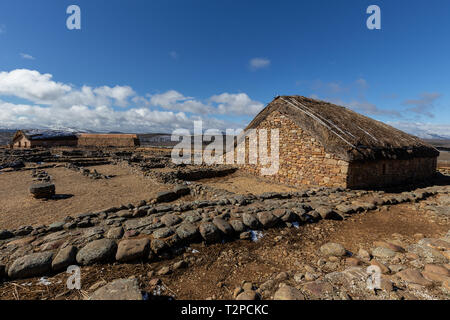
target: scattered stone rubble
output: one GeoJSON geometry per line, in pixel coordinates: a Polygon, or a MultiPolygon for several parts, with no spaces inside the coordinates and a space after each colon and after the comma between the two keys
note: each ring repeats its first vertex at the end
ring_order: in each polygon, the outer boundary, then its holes
{"type": "Polygon", "coordinates": [[[82,174],[83,175],[95,180],[102,179],[110,179],[114,177],[114,175],[106,175],[98,173],[96,169],[90,170],[90,169],[78,166],[75,164],[71,163],[67,163],[65,166],[66,168],[82,174]]]}

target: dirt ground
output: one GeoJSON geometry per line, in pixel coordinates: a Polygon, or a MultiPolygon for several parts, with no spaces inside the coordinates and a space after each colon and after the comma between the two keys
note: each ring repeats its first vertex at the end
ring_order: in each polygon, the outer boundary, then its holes
{"type": "Polygon", "coordinates": [[[112,165],[102,165],[104,166],[89,167],[105,175],[116,175],[113,179],[106,179],[93,180],[77,172],[64,168],[58,168],[44,169],[52,177],[52,181],[56,186],[56,195],[63,195],[62,199],[45,201],[33,199],[30,195],[28,189],[32,182],[31,171],[24,171],[4,173],[0,174],[0,229],[9,229],[27,225],[51,224],[67,216],[94,211],[129,203],[134,203],[152,198],[160,191],[169,190],[171,186],[164,186],[150,179],[147,179],[132,173],[130,169],[112,165]]]}
{"type": "Polygon", "coordinates": [[[188,250],[183,257],[194,261],[189,267],[164,276],[156,276],[152,274],[163,266],[167,266],[181,260],[182,256],[156,263],[134,264],[120,264],[84,267],[81,272],[83,289],[70,291],[65,287],[68,275],[63,273],[48,278],[50,285],[44,285],[39,278],[28,279],[6,283],[0,286],[0,299],[83,299],[91,291],[90,286],[103,280],[108,282],[119,278],[136,277],[143,285],[142,289],[151,293],[154,289],[149,282],[156,277],[160,278],[164,287],[163,296],[172,296],[176,299],[232,299],[232,291],[244,281],[250,281],[256,284],[260,284],[282,272],[299,270],[302,265],[316,266],[318,247],[327,242],[339,242],[352,252],[357,252],[359,248],[369,249],[375,241],[381,240],[400,239],[405,246],[414,242],[414,234],[421,233],[428,237],[441,237],[449,230],[449,223],[439,220],[432,214],[428,214],[421,210],[413,210],[409,203],[389,208],[355,215],[344,221],[323,220],[316,224],[304,225],[298,228],[282,229],[273,229],[263,232],[264,236],[256,242],[241,240],[228,243],[206,246],[198,244],[192,246],[196,251],[188,250]]]}
{"type": "Polygon", "coordinates": [[[295,191],[299,189],[293,187],[282,184],[276,183],[260,177],[250,175],[240,171],[234,173],[225,177],[217,178],[203,179],[196,182],[212,187],[225,190],[239,194],[261,194],[265,192],[286,192],[295,191]]]}

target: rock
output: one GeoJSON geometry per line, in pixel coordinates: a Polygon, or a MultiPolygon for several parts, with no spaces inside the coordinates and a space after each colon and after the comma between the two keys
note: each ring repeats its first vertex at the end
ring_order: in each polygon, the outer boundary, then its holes
{"type": "Polygon", "coordinates": [[[234,234],[234,230],[230,224],[222,218],[216,217],[212,221],[214,225],[227,236],[231,236],[234,234]]]}
{"type": "Polygon", "coordinates": [[[363,260],[362,262],[360,259],[352,257],[348,257],[350,258],[346,258],[345,263],[348,266],[359,266],[363,264],[363,260]]]}
{"type": "Polygon", "coordinates": [[[76,258],[77,262],[82,265],[87,265],[106,262],[113,261],[117,248],[116,242],[110,239],[99,239],[101,240],[96,240],[89,243],[84,247],[77,253],[76,258]]]}
{"type": "Polygon", "coordinates": [[[229,221],[230,224],[236,233],[241,233],[245,231],[245,226],[241,220],[233,220],[229,221]]]}
{"type": "Polygon", "coordinates": [[[174,234],[174,230],[172,228],[168,228],[164,227],[158,229],[153,232],[153,237],[156,239],[166,238],[174,234]]]}
{"type": "Polygon", "coordinates": [[[173,267],[173,270],[183,269],[187,267],[188,265],[189,264],[185,261],[183,260],[178,262],[177,262],[173,264],[172,269],[173,267]]]}
{"type": "Polygon", "coordinates": [[[382,259],[386,259],[393,258],[396,254],[396,252],[390,249],[381,247],[376,247],[376,248],[372,250],[372,255],[375,257],[382,259]]]}
{"type": "Polygon", "coordinates": [[[212,223],[206,222],[207,223],[202,223],[199,228],[200,233],[205,241],[208,243],[212,243],[219,242],[221,239],[220,232],[218,228],[212,223]]]}
{"type": "Polygon", "coordinates": [[[246,212],[246,213],[243,214],[242,217],[244,225],[252,229],[256,229],[259,227],[259,223],[257,219],[253,215],[246,212]]]}
{"type": "Polygon", "coordinates": [[[289,286],[286,285],[277,290],[274,296],[274,300],[305,300],[305,298],[301,291],[293,287],[289,286]]]}
{"type": "Polygon", "coordinates": [[[349,205],[341,204],[336,206],[336,210],[345,214],[350,214],[355,212],[354,208],[351,206],[349,205]]]}
{"type": "Polygon", "coordinates": [[[400,246],[389,242],[381,241],[375,241],[374,244],[374,246],[389,249],[395,252],[405,253],[405,249],[404,248],[400,246]]]}
{"type": "Polygon", "coordinates": [[[339,220],[343,220],[342,216],[341,216],[337,213],[330,207],[326,206],[320,206],[314,210],[317,212],[318,212],[322,219],[339,220]]]}
{"type": "Polygon", "coordinates": [[[51,270],[51,268],[53,253],[51,252],[40,252],[36,253],[33,253],[19,258],[14,261],[8,269],[8,276],[13,279],[20,278],[25,278],[43,275],[51,270]]]}
{"type": "Polygon", "coordinates": [[[55,184],[45,183],[43,184],[35,184],[30,186],[29,191],[32,194],[34,198],[39,199],[48,199],[52,198],[55,194],[55,184]]]}
{"type": "Polygon", "coordinates": [[[106,238],[111,239],[121,239],[124,234],[124,230],[123,227],[114,227],[109,230],[106,235],[106,238]]]}
{"type": "Polygon", "coordinates": [[[362,259],[367,261],[371,259],[371,257],[368,251],[362,248],[360,248],[358,252],[358,256],[362,259]]]}
{"type": "Polygon", "coordinates": [[[382,274],[386,274],[390,272],[390,269],[386,266],[378,261],[374,259],[370,261],[370,264],[375,266],[379,267],[382,274]]]}
{"type": "Polygon", "coordinates": [[[424,278],[420,271],[419,271],[415,269],[407,269],[395,274],[403,280],[409,283],[417,284],[423,286],[431,286],[432,282],[424,278]]]}
{"type": "Polygon", "coordinates": [[[50,232],[54,232],[58,231],[63,230],[63,225],[64,227],[65,222],[55,222],[57,223],[50,224],[48,228],[49,233],[50,232]]]}
{"type": "Polygon", "coordinates": [[[136,279],[117,279],[106,285],[98,289],[90,296],[90,300],[143,300],[143,297],[137,281],[136,279]]]}
{"type": "Polygon", "coordinates": [[[75,263],[76,263],[76,259],[77,249],[75,246],[69,245],[59,250],[59,251],[52,261],[52,269],[56,271],[58,271],[62,270],[75,263]]]}
{"type": "Polygon", "coordinates": [[[254,291],[245,291],[236,296],[236,300],[248,300],[252,301],[254,300],[258,300],[259,298],[258,294],[254,291]]]}
{"type": "Polygon", "coordinates": [[[278,219],[275,215],[268,211],[257,212],[257,218],[264,228],[268,228],[272,227],[277,224],[278,220],[278,219]]]}
{"type": "Polygon", "coordinates": [[[173,190],[177,195],[177,196],[181,197],[184,196],[189,195],[191,191],[189,187],[187,186],[181,185],[177,185],[173,190]]]}
{"type": "Polygon", "coordinates": [[[182,220],[179,216],[171,214],[167,214],[161,217],[161,221],[165,226],[169,227],[180,223],[182,220]]]}
{"type": "Polygon", "coordinates": [[[252,237],[252,233],[250,231],[247,231],[240,233],[239,238],[242,240],[250,240],[252,237]]]}
{"type": "Polygon", "coordinates": [[[424,271],[429,272],[440,274],[446,276],[450,276],[450,270],[445,267],[440,265],[432,264],[428,264],[424,266],[424,271]]]}
{"type": "Polygon", "coordinates": [[[116,260],[120,262],[141,261],[147,259],[150,249],[150,240],[146,238],[136,239],[124,240],[120,241],[118,247],[116,255],[116,260]]]}
{"type": "Polygon", "coordinates": [[[14,237],[14,234],[7,230],[0,230],[0,240],[4,240],[14,237]]]}
{"type": "Polygon", "coordinates": [[[422,274],[424,278],[431,281],[435,281],[441,283],[450,280],[450,277],[439,273],[436,273],[428,271],[422,271],[422,274]]]}
{"type": "Polygon", "coordinates": [[[166,275],[171,273],[171,271],[170,267],[164,266],[166,267],[163,267],[156,273],[161,276],[162,275],[166,275]]]}
{"type": "Polygon", "coordinates": [[[0,280],[5,277],[6,277],[6,266],[4,264],[0,264],[0,280]]]}
{"type": "Polygon", "coordinates": [[[151,242],[151,247],[152,251],[156,254],[159,254],[168,248],[168,246],[166,242],[160,239],[153,239],[151,242]]]}
{"type": "Polygon", "coordinates": [[[181,241],[186,242],[190,242],[195,241],[198,237],[199,239],[199,233],[198,229],[194,224],[185,222],[186,223],[182,223],[176,230],[176,233],[179,237],[181,241]]]}
{"type": "Polygon", "coordinates": [[[342,245],[337,243],[333,243],[329,242],[321,246],[319,250],[320,250],[320,253],[325,256],[345,256],[346,254],[346,250],[342,245]]]}
{"type": "Polygon", "coordinates": [[[417,255],[422,258],[424,258],[426,263],[446,263],[447,259],[441,252],[427,245],[413,244],[407,248],[408,251],[417,255]]]}
{"type": "Polygon", "coordinates": [[[306,283],[302,288],[305,292],[306,293],[310,295],[312,299],[329,299],[329,298],[333,293],[333,287],[330,283],[323,281],[321,281],[317,280],[317,281],[306,283]]]}
{"type": "Polygon", "coordinates": [[[161,203],[167,202],[171,202],[178,199],[179,196],[174,192],[172,191],[163,191],[165,192],[160,192],[158,193],[156,198],[156,202],[161,203]]]}
{"type": "Polygon", "coordinates": [[[117,216],[125,218],[131,218],[133,216],[133,212],[132,211],[127,209],[128,210],[122,210],[116,213],[117,216]]]}

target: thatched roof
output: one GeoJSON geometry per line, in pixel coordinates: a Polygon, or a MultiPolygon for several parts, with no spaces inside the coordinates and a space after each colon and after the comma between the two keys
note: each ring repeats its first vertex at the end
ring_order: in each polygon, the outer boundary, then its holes
{"type": "Polygon", "coordinates": [[[137,134],[94,134],[86,133],[82,133],[78,136],[81,138],[100,139],[138,139],[138,138],[137,134]]]}
{"type": "Polygon", "coordinates": [[[77,135],[74,132],[57,130],[47,130],[33,129],[31,130],[20,130],[16,132],[13,138],[13,141],[16,141],[16,139],[22,137],[20,136],[24,136],[29,140],[73,140],[77,139],[77,135]]]}
{"type": "Polygon", "coordinates": [[[436,157],[440,154],[435,148],[416,137],[394,128],[388,125],[357,113],[344,107],[323,101],[315,100],[301,96],[281,96],[276,98],[253,119],[246,129],[256,128],[266,117],[274,111],[278,111],[287,117],[321,143],[327,152],[335,155],[343,160],[350,161],[384,159],[406,159],[416,157],[436,157]]]}

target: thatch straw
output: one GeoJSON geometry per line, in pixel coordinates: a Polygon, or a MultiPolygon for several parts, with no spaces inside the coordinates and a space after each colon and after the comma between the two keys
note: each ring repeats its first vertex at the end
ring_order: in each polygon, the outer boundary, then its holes
{"type": "Polygon", "coordinates": [[[416,137],[394,128],[388,125],[357,113],[344,107],[323,101],[315,100],[301,96],[281,96],[276,98],[259,113],[248,126],[246,130],[257,127],[272,111],[277,111],[284,115],[320,142],[328,153],[334,154],[340,158],[347,161],[386,159],[407,159],[417,157],[436,157],[440,154],[435,148],[416,137]]]}

